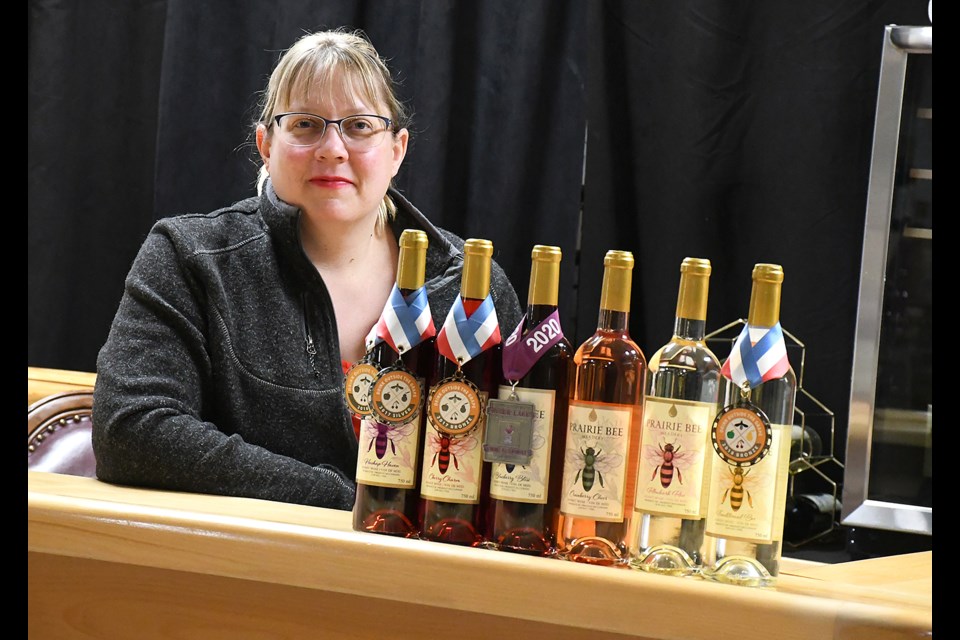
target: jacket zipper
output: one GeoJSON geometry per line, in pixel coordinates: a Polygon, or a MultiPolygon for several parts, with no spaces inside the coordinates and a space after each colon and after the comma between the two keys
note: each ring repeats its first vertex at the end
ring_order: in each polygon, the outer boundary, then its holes
{"type": "Polygon", "coordinates": [[[317,351],[309,329],[307,305],[307,295],[305,292],[301,294],[303,327],[306,351],[309,357],[311,367],[315,376],[319,379],[322,376],[316,367],[316,357],[317,351]]]}

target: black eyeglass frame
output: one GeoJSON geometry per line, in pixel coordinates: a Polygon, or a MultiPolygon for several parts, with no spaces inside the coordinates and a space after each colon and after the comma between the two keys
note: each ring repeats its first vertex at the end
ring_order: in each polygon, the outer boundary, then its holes
{"type": "Polygon", "coordinates": [[[294,115],[307,116],[319,119],[324,122],[324,129],[321,133],[321,138],[325,135],[327,127],[333,124],[337,126],[339,132],[342,138],[343,134],[341,127],[341,123],[345,120],[360,117],[376,118],[386,122],[386,127],[384,131],[389,131],[396,133],[393,129],[393,122],[391,118],[375,114],[354,114],[335,120],[328,119],[313,113],[305,112],[286,112],[274,116],[273,121],[280,128],[280,119],[284,117],[294,115]]]}

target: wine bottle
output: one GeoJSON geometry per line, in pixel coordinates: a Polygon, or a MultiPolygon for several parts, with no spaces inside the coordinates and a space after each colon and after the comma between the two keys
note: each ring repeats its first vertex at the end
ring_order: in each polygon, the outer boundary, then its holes
{"type": "Polygon", "coordinates": [[[781,265],[760,263],[754,266],[748,320],[723,364],[721,390],[724,406],[718,414],[711,429],[711,440],[714,451],[708,499],[704,566],[700,574],[708,579],[724,583],[762,587],[773,586],[779,573],[797,384],[795,373],[790,365],[779,319],[783,271],[781,265]]]}
{"type": "Polygon", "coordinates": [[[367,338],[368,355],[364,360],[378,371],[369,381],[366,415],[361,422],[356,482],[357,487],[352,522],[354,530],[404,537],[415,537],[419,534],[418,517],[420,467],[425,420],[423,408],[426,382],[432,376],[436,358],[435,331],[424,284],[428,237],[422,230],[406,229],[401,234],[395,287],[387,301],[380,319],[367,338]]]}
{"type": "Polygon", "coordinates": [[[486,542],[483,529],[483,513],[489,488],[490,465],[482,461],[482,446],[488,398],[496,393],[502,376],[500,332],[490,288],[490,276],[493,245],[489,240],[471,238],[465,241],[460,296],[456,298],[437,337],[438,357],[427,400],[427,424],[422,465],[421,498],[419,502],[419,521],[420,537],[427,540],[467,546],[481,546],[486,542]]]}
{"type": "Polygon", "coordinates": [[[573,561],[602,565],[621,565],[627,563],[632,533],[631,525],[640,441],[640,429],[647,362],[643,353],[630,336],[628,326],[634,257],[629,251],[609,250],[605,256],[598,323],[595,333],[580,345],[574,356],[575,376],[568,413],[558,539],[558,557],[573,561]]]}
{"type": "Polygon", "coordinates": [[[483,458],[491,463],[489,502],[487,507],[485,536],[497,549],[539,556],[550,556],[556,552],[556,527],[558,522],[568,401],[573,374],[573,347],[563,333],[559,317],[558,302],[561,248],[536,244],[533,248],[526,315],[502,347],[503,377],[506,384],[500,384],[497,400],[489,405],[483,458]]]}
{"type": "Polygon", "coordinates": [[[821,456],[823,451],[823,444],[822,439],[817,431],[809,426],[793,424],[791,433],[790,464],[790,473],[796,473],[804,469],[809,468],[815,464],[815,460],[821,456]]]}
{"type": "Polygon", "coordinates": [[[706,490],[713,451],[710,442],[710,429],[719,409],[718,398],[721,377],[719,360],[705,344],[705,329],[711,264],[709,260],[689,257],[682,261],[673,337],[650,358],[648,380],[644,401],[640,459],[638,465],[634,521],[635,533],[630,551],[631,567],[652,572],[681,576],[697,574],[702,566],[706,507],[706,490]]]}
{"type": "Polygon", "coordinates": [[[787,497],[785,514],[784,539],[788,544],[799,545],[824,536],[836,528],[842,506],[840,501],[835,493],[820,492],[818,493],[805,493],[787,497]]]}

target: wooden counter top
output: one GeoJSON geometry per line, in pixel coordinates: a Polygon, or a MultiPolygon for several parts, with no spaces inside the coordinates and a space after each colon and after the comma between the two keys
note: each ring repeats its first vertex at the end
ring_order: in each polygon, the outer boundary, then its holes
{"type": "Polygon", "coordinates": [[[28,395],[27,402],[28,406],[39,400],[52,394],[79,389],[93,389],[96,379],[96,373],[69,370],[32,367],[28,367],[28,395]]]}
{"type": "Polygon", "coordinates": [[[754,589],[553,560],[354,532],[347,512],[258,500],[118,487],[87,478],[28,471],[29,638],[111,638],[449,638],[588,638],[725,639],[746,640],[931,638],[932,634],[932,551],[831,566],[786,558],[776,589],[754,589]]]}

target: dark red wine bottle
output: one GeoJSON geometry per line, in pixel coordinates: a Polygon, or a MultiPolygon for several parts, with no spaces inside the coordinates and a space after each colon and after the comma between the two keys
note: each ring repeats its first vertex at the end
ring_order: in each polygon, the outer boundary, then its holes
{"type": "MultiPolygon", "coordinates": [[[[405,537],[415,537],[419,535],[418,514],[422,446],[426,418],[423,409],[427,381],[433,377],[436,358],[435,337],[429,336],[406,348],[406,343],[396,346],[383,339],[370,350],[368,361],[380,372],[372,384],[370,403],[371,415],[362,420],[358,453],[356,498],[353,510],[353,530],[405,537]],[[389,387],[401,390],[395,399],[389,387]]],[[[428,238],[424,231],[408,229],[401,234],[396,283],[397,289],[406,300],[423,288],[428,238]]]]}
{"type": "MultiPolygon", "coordinates": [[[[482,460],[482,446],[488,397],[496,394],[502,376],[499,331],[497,326],[495,340],[485,333],[465,338],[463,342],[486,347],[476,353],[464,354],[461,348],[453,349],[462,355],[452,360],[451,344],[460,340],[445,341],[445,327],[437,337],[438,354],[436,367],[427,398],[427,420],[421,478],[421,495],[419,515],[420,537],[427,540],[467,546],[481,546],[486,542],[483,532],[483,513],[489,487],[489,465],[482,460]]],[[[465,243],[459,303],[466,317],[474,319],[474,314],[492,310],[492,298],[488,298],[490,290],[490,274],[493,246],[489,240],[470,238],[465,243]]]]}
{"type": "Polygon", "coordinates": [[[490,497],[486,515],[486,538],[501,550],[540,556],[555,554],[565,447],[567,410],[574,370],[572,345],[563,335],[558,313],[559,269],[562,255],[559,247],[536,245],[533,249],[527,308],[522,331],[503,346],[504,382],[499,388],[499,400],[528,403],[532,416],[531,455],[529,464],[491,461],[490,497]]]}

